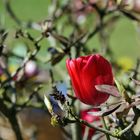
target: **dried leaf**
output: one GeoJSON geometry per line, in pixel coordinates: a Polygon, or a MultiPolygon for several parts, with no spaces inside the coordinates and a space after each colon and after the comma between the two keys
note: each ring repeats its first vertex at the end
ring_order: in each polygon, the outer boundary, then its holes
{"type": "Polygon", "coordinates": [[[101,111],[93,112],[89,112],[91,115],[96,116],[106,116],[112,113],[118,109],[121,105],[121,104],[117,105],[116,107],[112,107],[112,108],[101,111]]]}
{"type": "Polygon", "coordinates": [[[140,81],[135,79],[131,78],[134,83],[138,85],[140,85],[140,81]]]}
{"type": "Polygon", "coordinates": [[[50,113],[51,115],[53,111],[53,109],[52,105],[49,99],[44,95],[44,102],[47,108],[50,113]]]}
{"type": "Polygon", "coordinates": [[[121,105],[122,104],[119,105],[114,108],[107,109],[107,111],[103,113],[102,117],[103,116],[106,116],[112,113],[118,109],[121,105]]]}
{"type": "Polygon", "coordinates": [[[127,115],[130,110],[130,107],[125,104],[124,103],[121,107],[121,111],[117,112],[116,113],[117,118],[120,119],[124,117],[124,116],[128,116],[127,115]]]}
{"type": "Polygon", "coordinates": [[[112,96],[120,98],[121,97],[119,92],[115,86],[105,85],[95,85],[95,87],[98,91],[106,93],[112,95],[112,96]]]}
{"type": "Polygon", "coordinates": [[[130,107],[132,107],[140,105],[140,100],[136,100],[130,104],[130,107]]]}

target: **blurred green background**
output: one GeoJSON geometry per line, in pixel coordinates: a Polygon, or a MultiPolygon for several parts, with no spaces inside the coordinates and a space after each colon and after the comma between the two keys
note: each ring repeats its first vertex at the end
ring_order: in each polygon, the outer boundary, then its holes
{"type": "MultiPolygon", "coordinates": [[[[110,46],[112,49],[114,57],[117,61],[121,60],[122,65],[127,63],[131,63],[132,60],[133,66],[131,64],[131,67],[135,66],[136,62],[136,61],[140,56],[140,32],[139,34],[137,27],[138,29],[137,23],[127,18],[126,16],[122,15],[122,17],[117,22],[113,31],[110,36],[110,46]]],[[[31,21],[37,23],[49,18],[48,12],[50,9],[50,3],[53,1],[51,0],[9,0],[12,8],[17,17],[23,22],[27,22],[31,21]]],[[[9,31],[8,41],[6,43],[8,42],[10,44],[6,45],[13,51],[14,50],[17,52],[22,56],[26,55],[26,44],[23,40],[25,39],[21,38],[16,40],[14,37],[16,29],[17,31],[20,27],[13,20],[9,15],[6,10],[4,6],[4,0],[0,0],[0,28],[4,27],[8,31],[9,31]],[[15,48],[20,45],[20,49],[15,48]]],[[[42,46],[41,47],[41,51],[36,55],[39,55],[39,59],[43,60],[43,62],[48,59],[46,57],[50,58],[47,48],[50,47],[49,41],[45,38],[44,40],[40,42],[42,46]]],[[[66,78],[65,72],[66,68],[63,69],[65,66],[63,60],[59,65],[54,67],[55,79],[57,81],[61,80],[66,78]]],[[[92,48],[100,48],[101,43],[99,42],[98,35],[97,35],[91,39],[88,43],[88,45],[92,48]]],[[[62,32],[62,35],[68,35],[72,32],[70,27],[66,25],[66,29],[65,32],[62,32]]],[[[37,37],[41,35],[41,32],[37,31],[34,31],[29,29],[29,33],[33,34],[32,35],[37,37]]],[[[50,120],[48,120],[46,124],[42,121],[42,116],[41,119],[42,122],[39,128],[43,129],[42,128],[43,125],[44,127],[48,126],[48,122],[50,125],[50,120]]],[[[29,40],[25,40],[27,41],[30,48],[35,47],[29,40]]],[[[47,92],[49,91],[49,85],[45,84],[45,86],[44,91],[47,92]],[[45,89],[48,88],[48,90],[45,89]]],[[[49,67],[49,64],[39,63],[39,66],[42,65],[42,67],[49,67]]],[[[38,120],[37,116],[35,119],[34,114],[30,115],[30,113],[29,112],[29,116],[34,116],[33,117],[29,122],[34,118],[35,122],[38,121],[38,120]]],[[[64,24],[63,19],[60,19],[59,24],[62,24],[61,27],[62,29],[64,24]]],[[[47,127],[42,131],[46,132],[42,132],[45,133],[47,132],[45,131],[51,129],[47,127]]],[[[15,61],[20,65],[21,61],[17,62],[19,60],[15,60],[11,63],[15,63],[15,61]]],[[[59,133],[60,135],[60,130],[58,130],[58,134],[56,136],[58,140],[58,135],[59,133]]],[[[55,137],[54,133],[54,129],[52,129],[52,133],[55,137]]],[[[60,0],[61,2],[65,2],[67,0],[60,0]]],[[[90,20],[86,22],[88,22],[92,24],[90,20]]],[[[47,75],[43,75],[47,80],[46,76],[47,75]]],[[[45,120],[46,118],[48,119],[48,116],[46,117],[45,115],[45,120]]],[[[52,46],[54,47],[58,47],[57,44],[56,46],[52,46]]],[[[38,127],[38,122],[36,126],[38,127]]],[[[68,17],[63,17],[66,18],[68,17]]],[[[50,136],[50,131],[49,134],[50,136]]],[[[44,96],[44,92],[43,93],[44,96]]]]}
{"type": "MultiPolygon", "coordinates": [[[[128,57],[133,60],[134,64],[136,60],[140,55],[140,50],[139,52],[140,44],[140,33],[138,33],[136,29],[137,27],[135,22],[133,22],[126,17],[125,16],[119,20],[116,25],[114,30],[111,35],[111,39],[110,41],[111,47],[114,53],[115,57],[119,58],[120,57],[128,57]]],[[[39,0],[41,1],[35,0],[11,0],[11,6],[13,10],[16,14],[19,19],[23,21],[33,21],[38,22],[40,21],[48,18],[48,11],[51,0],[39,0]]],[[[3,1],[1,0],[0,3],[0,20],[2,25],[6,27],[9,30],[16,27],[17,26],[14,21],[10,18],[4,7],[3,1]]],[[[98,46],[99,44],[98,40],[95,38],[93,38],[91,42],[90,40],[90,44],[93,46],[98,46]]]]}

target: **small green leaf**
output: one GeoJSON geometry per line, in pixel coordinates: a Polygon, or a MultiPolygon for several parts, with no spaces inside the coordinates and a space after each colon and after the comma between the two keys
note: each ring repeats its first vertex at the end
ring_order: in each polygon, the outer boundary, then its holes
{"type": "Polygon", "coordinates": [[[52,116],[51,119],[51,125],[55,127],[59,125],[59,123],[57,119],[57,116],[52,116]]]}
{"type": "Polygon", "coordinates": [[[117,79],[115,79],[115,83],[120,93],[124,92],[126,90],[124,88],[117,79]]]}
{"type": "Polygon", "coordinates": [[[115,82],[118,89],[121,94],[121,95],[127,102],[131,103],[131,98],[130,98],[122,84],[121,85],[119,81],[115,79],[115,82]]]}

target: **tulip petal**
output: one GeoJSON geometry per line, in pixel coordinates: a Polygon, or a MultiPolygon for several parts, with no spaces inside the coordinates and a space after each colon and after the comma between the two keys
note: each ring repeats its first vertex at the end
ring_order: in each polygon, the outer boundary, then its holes
{"type": "Polygon", "coordinates": [[[78,81],[77,73],[75,73],[75,68],[73,62],[71,60],[67,59],[66,64],[69,74],[70,75],[73,87],[76,92],[77,93],[81,92],[80,91],[78,83],[79,79],[78,81]],[[75,89],[75,87],[76,87],[76,88],[75,89]]]}

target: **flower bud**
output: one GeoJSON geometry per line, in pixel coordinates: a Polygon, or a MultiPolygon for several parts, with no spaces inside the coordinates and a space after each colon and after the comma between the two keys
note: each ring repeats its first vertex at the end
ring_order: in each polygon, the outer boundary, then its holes
{"type": "Polygon", "coordinates": [[[112,69],[110,63],[104,58],[101,55],[97,54],[96,55],[82,56],[76,59],[67,59],[66,64],[67,69],[70,76],[73,88],[76,95],[78,99],[82,101],[84,103],[90,105],[99,105],[103,103],[108,99],[109,95],[105,93],[101,93],[101,92],[96,90],[95,85],[100,85],[104,84],[109,85],[113,85],[113,78],[112,69]]]}

